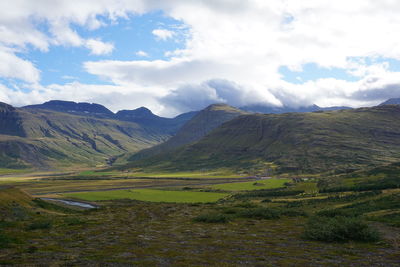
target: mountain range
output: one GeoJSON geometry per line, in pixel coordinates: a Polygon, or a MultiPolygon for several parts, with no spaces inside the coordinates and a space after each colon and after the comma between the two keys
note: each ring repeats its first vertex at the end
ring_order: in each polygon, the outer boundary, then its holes
{"type": "Polygon", "coordinates": [[[398,107],[385,105],[400,103],[400,99],[391,99],[378,108],[350,109],[346,107],[321,108],[317,105],[294,109],[286,107],[276,108],[257,106],[249,106],[239,109],[223,104],[214,104],[199,112],[195,111],[182,114],[174,118],[165,118],[155,115],[148,109],[143,107],[133,110],[124,110],[114,113],[102,105],[97,104],[55,100],[41,104],[16,108],[4,103],[0,103],[0,168],[17,168],[32,167],[41,169],[60,168],[75,165],[94,166],[112,164],[119,155],[129,155],[130,163],[123,168],[154,166],[163,166],[167,169],[196,169],[203,168],[258,166],[265,164],[274,164],[282,170],[303,171],[314,171],[339,166],[343,169],[354,168],[366,164],[377,164],[381,161],[392,161],[397,159],[397,119],[398,107]],[[269,113],[269,115],[255,114],[250,112],[269,113]]]}
{"type": "Polygon", "coordinates": [[[167,170],[183,170],[188,171],[195,170],[214,169],[226,167],[238,170],[256,168],[263,170],[269,166],[275,166],[279,172],[295,172],[306,173],[323,172],[333,170],[349,171],[368,166],[377,166],[388,163],[400,161],[400,105],[385,105],[379,107],[309,113],[255,114],[242,115],[228,121],[212,131],[198,141],[142,160],[135,161],[128,165],[129,168],[147,168],[167,170]]]}
{"type": "Polygon", "coordinates": [[[113,162],[118,155],[143,149],[165,141],[170,137],[188,120],[195,114],[187,113],[172,119],[159,117],[144,108],[124,112],[115,114],[99,104],[79,103],[64,101],[51,101],[40,105],[28,106],[20,108],[16,108],[4,103],[0,103],[0,168],[14,168],[33,167],[43,169],[64,167],[74,165],[84,165],[95,166],[113,162]],[[161,123],[155,125],[154,120],[161,123]],[[130,116],[123,117],[123,113],[130,116]]]}

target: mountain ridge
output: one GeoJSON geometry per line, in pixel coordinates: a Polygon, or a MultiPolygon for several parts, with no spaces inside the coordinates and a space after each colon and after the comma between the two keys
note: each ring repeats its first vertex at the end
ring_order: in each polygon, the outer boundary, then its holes
{"type": "Polygon", "coordinates": [[[187,112],[173,118],[166,118],[158,116],[152,113],[153,112],[145,107],[142,107],[131,110],[121,110],[116,113],[114,113],[102,105],[94,103],[78,102],[59,100],[52,100],[42,104],[30,105],[22,107],[22,109],[37,110],[37,109],[44,110],[48,110],[76,115],[93,117],[98,118],[111,119],[132,122],[142,125],[141,126],[154,131],[164,132],[171,135],[175,134],[182,125],[196,114],[196,112],[187,112]]]}
{"type": "Polygon", "coordinates": [[[0,146],[0,168],[15,168],[32,167],[42,169],[75,165],[83,165],[87,166],[104,165],[109,159],[125,153],[139,150],[156,144],[165,141],[170,135],[145,128],[133,122],[120,121],[111,119],[87,116],[49,110],[32,108],[11,108],[7,105],[7,109],[0,109],[0,146]]]}
{"type": "Polygon", "coordinates": [[[166,153],[169,151],[184,145],[195,142],[225,122],[230,120],[236,117],[248,113],[237,108],[224,104],[212,104],[199,112],[190,120],[183,125],[177,133],[165,142],[150,148],[140,151],[129,158],[130,161],[147,157],[161,153],[166,153]]]}

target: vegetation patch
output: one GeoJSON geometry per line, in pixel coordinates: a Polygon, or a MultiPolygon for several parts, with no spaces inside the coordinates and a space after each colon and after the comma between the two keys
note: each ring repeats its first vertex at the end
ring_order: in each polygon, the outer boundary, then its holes
{"type": "Polygon", "coordinates": [[[82,218],[74,217],[68,217],[64,219],[64,223],[69,226],[80,225],[86,224],[86,220],[80,219],[82,218]]]}
{"type": "Polygon", "coordinates": [[[328,217],[314,216],[309,219],[305,227],[304,236],[306,239],[313,240],[329,242],[343,242],[350,241],[371,242],[375,242],[379,240],[379,234],[376,230],[372,228],[358,217],[342,217],[344,216],[328,217]]]}
{"type": "Polygon", "coordinates": [[[232,216],[224,215],[226,214],[212,213],[208,213],[206,214],[202,214],[194,218],[195,223],[196,222],[213,223],[225,223],[229,222],[232,218],[232,216]]]}
{"type": "Polygon", "coordinates": [[[260,208],[249,209],[245,209],[241,211],[238,215],[238,217],[243,218],[262,219],[276,219],[280,218],[281,213],[278,210],[270,208],[258,207],[260,208]]]}
{"type": "Polygon", "coordinates": [[[38,220],[28,225],[27,230],[35,230],[50,229],[52,226],[52,222],[48,220],[38,220]]]}
{"type": "Polygon", "coordinates": [[[73,193],[65,194],[65,196],[90,201],[110,200],[121,199],[128,199],[144,201],[157,202],[189,203],[202,203],[215,202],[229,195],[228,194],[222,193],[203,192],[187,191],[171,191],[165,190],[143,189],[139,189],[135,190],[121,190],[103,191],[91,192],[73,193]]]}

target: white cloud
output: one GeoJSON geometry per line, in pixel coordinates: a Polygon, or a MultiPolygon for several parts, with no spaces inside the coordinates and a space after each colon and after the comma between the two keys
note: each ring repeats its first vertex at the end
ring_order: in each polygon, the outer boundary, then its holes
{"type": "Polygon", "coordinates": [[[139,51],[138,51],[134,54],[140,57],[148,57],[149,56],[147,52],[141,50],[139,51]]]}
{"type": "Polygon", "coordinates": [[[33,83],[37,83],[40,78],[40,71],[36,68],[32,62],[22,59],[16,56],[12,50],[6,49],[0,49],[0,76],[8,78],[15,78],[23,80],[27,82],[33,83]]]}
{"type": "Polygon", "coordinates": [[[173,37],[175,34],[174,32],[166,29],[156,29],[152,31],[152,34],[159,40],[165,41],[166,40],[173,38],[173,37]]]}
{"type": "Polygon", "coordinates": [[[85,46],[89,49],[91,50],[91,54],[98,55],[110,54],[113,50],[114,49],[114,45],[111,43],[106,43],[99,40],[93,39],[88,39],[86,42],[85,46]]]}

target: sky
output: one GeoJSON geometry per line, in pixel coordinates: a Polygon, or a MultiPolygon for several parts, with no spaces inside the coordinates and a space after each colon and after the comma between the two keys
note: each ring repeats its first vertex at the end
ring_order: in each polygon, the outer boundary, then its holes
{"type": "Polygon", "coordinates": [[[201,109],[212,103],[225,103],[239,107],[249,105],[284,106],[297,107],[315,104],[323,107],[334,106],[373,106],[393,97],[400,97],[400,0],[301,0],[50,0],[14,0],[0,2],[0,101],[17,106],[42,103],[51,99],[101,103],[113,111],[146,106],[159,115],[170,117],[188,111],[201,109]]]}

